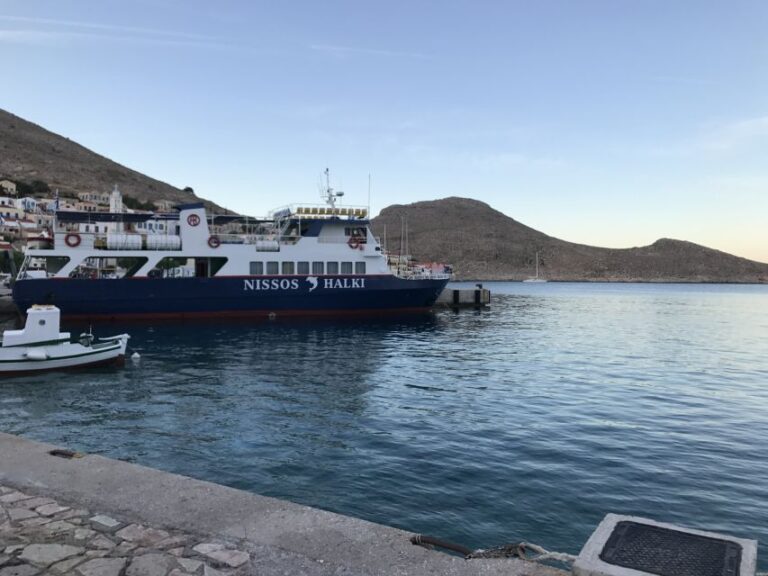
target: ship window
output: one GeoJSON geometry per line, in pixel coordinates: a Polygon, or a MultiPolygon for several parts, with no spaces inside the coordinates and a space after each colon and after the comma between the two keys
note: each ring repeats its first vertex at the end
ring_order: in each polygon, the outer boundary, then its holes
{"type": "Polygon", "coordinates": [[[366,274],[366,262],[355,262],[355,274],[359,274],[363,275],[366,274]]]}
{"type": "Polygon", "coordinates": [[[268,261],[267,264],[267,274],[271,275],[275,275],[279,273],[278,270],[279,263],[276,261],[268,261]]]}
{"type": "Polygon", "coordinates": [[[285,275],[290,275],[294,274],[294,262],[282,262],[282,274],[285,275]]]}
{"type": "Polygon", "coordinates": [[[263,275],[264,271],[264,263],[260,261],[258,262],[250,262],[250,275],[263,275]]]}
{"type": "Polygon", "coordinates": [[[332,275],[338,274],[338,262],[327,262],[327,274],[332,275]]]}
{"type": "Polygon", "coordinates": [[[86,259],[70,272],[69,276],[72,278],[103,279],[115,279],[131,277],[135,275],[147,262],[149,258],[143,257],[130,257],[112,258],[92,257],[86,259]]]}
{"type": "Polygon", "coordinates": [[[298,262],[297,265],[297,274],[304,275],[310,274],[309,273],[309,262],[303,261],[305,262],[298,262]]]}
{"type": "Polygon", "coordinates": [[[201,277],[205,278],[215,276],[219,271],[227,262],[227,258],[223,257],[197,257],[187,258],[165,257],[159,261],[155,267],[146,274],[151,278],[170,278],[201,277]]]}
{"type": "Polygon", "coordinates": [[[345,236],[352,236],[364,239],[368,236],[366,233],[365,228],[357,227],[345,227],[345,236]]]}
{"type": "Polygon", "coordinates": [[[312,262],[312,273],[316,275],[323,275],[324,273],[324,262],[320,262],[314,261],[316,262],[312,262]]]}
{"type": "Polygon", "coordinates": [[[353,267],[353,263],[351,262],[342,262],[341,265],[341,273],[344,274],[352,274],[353,267]]]}

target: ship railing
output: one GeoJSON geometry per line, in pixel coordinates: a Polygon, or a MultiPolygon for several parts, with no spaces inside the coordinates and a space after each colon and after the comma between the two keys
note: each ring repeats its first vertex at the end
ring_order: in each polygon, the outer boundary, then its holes
{"type": "MultiPolygon", "coordinates": [[[[350,237],[346,236],[341,237],[318,237],[317,239],[318,243],[333,244],[348,244],[350,241],[350,237]]],[[[367,244],[367,238],[363,236],[361,237],[357,237],[357,243],[362,244],[367,244]]]]}
{"type": "Polygon", "coordinates": [[[439,280],[450,279],[451,275],[447,273],[439,273],[427,271],[405,271],[401,270],[396,272],[396,275],[401,278],[409,280],[439,280]]]}
{"type": "Polygon", "coordinates": [[[281,220],[292,217],[301,218],[316,218],[339,217],[343,216],[352,219],[364,219],[368,217],[369,213],[368,207],[362,206],[332,206],[316,204],[302,204],[300,205],[293,204],[270,211],[270,217],[276,220],[281,220]]]}

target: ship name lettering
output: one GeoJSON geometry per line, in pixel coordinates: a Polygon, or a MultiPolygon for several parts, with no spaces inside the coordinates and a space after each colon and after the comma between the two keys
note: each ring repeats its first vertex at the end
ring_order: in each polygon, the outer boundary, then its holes
{"type": "Polygon", "coordinates": [[[244,279],[243,290],[253,290],[257,291],[266,290],[297,290],[299,287],[298,279],[281,279],[274,278],[270,279],[244,279]]]}
{"type": "Polygon", "coordinates": [[[340,289],[357,288],[365,288],[365,279],[361,278],[346,278],[342,279],[326,278],[324,281],[324,288],[340,289]]]}

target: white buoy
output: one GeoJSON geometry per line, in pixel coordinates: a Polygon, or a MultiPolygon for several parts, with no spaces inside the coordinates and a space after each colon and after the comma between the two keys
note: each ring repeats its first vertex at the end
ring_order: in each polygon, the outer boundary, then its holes
{"type": "Polygon", "coordinates": [[[139,361],[141,357],[139,353],[138,352],[134,352],[131,356],[132,361],[137,362],[139,361]]]}

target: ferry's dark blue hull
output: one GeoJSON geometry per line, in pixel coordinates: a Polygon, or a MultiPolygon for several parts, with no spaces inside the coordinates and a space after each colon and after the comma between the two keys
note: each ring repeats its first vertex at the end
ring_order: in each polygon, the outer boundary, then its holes
{"type": "Polygon", "coordinates": [[[251,316],[267,316],[289,314],[342,314],[360,312],[382,312],[426,309],[432,306],[448,280],[406,280],[387,275],[368,276],[272,276],[193,278],[62,279],[52,278],[18,280],[13,287],[13,299],[22,313],[32,304],[55,304],[66,318],[120,318],[251,316]]]}

